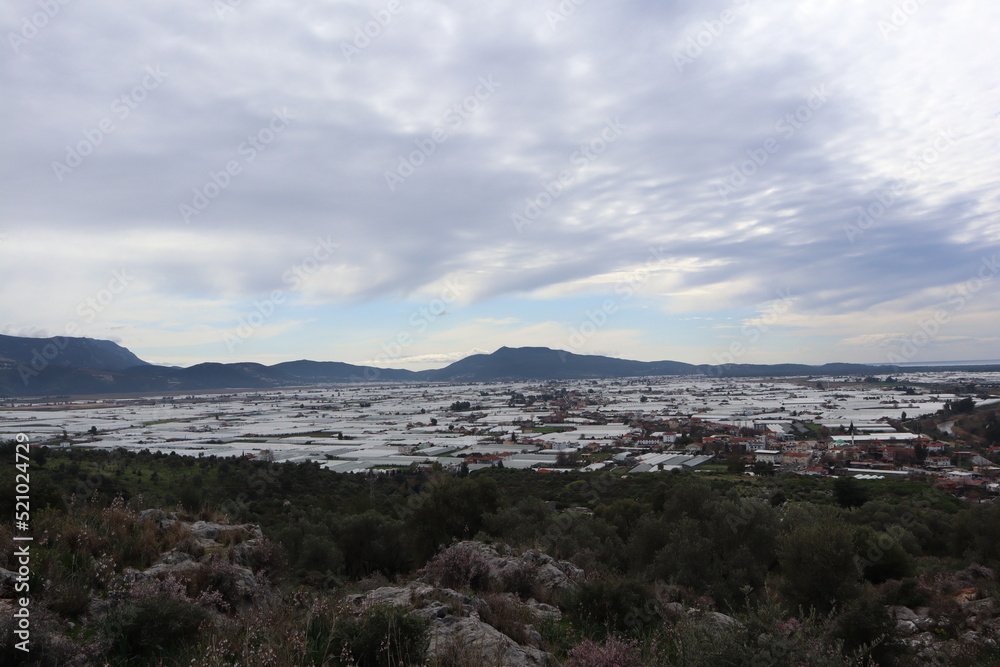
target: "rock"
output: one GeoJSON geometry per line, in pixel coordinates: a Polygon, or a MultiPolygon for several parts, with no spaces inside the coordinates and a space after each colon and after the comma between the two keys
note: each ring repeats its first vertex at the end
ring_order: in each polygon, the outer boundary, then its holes
{"type": "Polygon", "coordinates": [[[168,513],[161,509],[147,509],[139,512],[138,517],[139,521],[160,521],[164,519],[171,518],[171,519],[176,518],[176,516],[168,513]]]}
{"type": "Polygon", "coordinates": [[[196,538],[208,539],[217,541],[231,539],[235,542],[242,542],[248,539],[262,538],[262,532],[259,526],[250,524],[234,525],[227,525],[204,521],[199,521],[190,525],[189,529],[196,538]]]}
{"type": "Polygon", "coordinates": [[[980,618],[991,618],[997,615],[997,607],[995,598],[990,597],[977,600],[964,601],[960,603],[961,607],[968,613],[976,616],[980,618]]]}
{"type": "Polygon", "coordinates": [[[735,618],[719,612],[707,612],[705,615],[705,619],[712,625],[714,625],[720,629],[727,629],[731,628],[744,629],[745,626],[735,618]]]}
{"type": "Polygon", "coordinates": [[[244,567],[233,565],[233,576],[238,594],[245,598],[253,598],[258,591],[259,585],[255,575],[250,569],[244,567]]]}
{"type": "Polygon", "coordinates": [[[192,560],[183,560],[178,562],[170,563],[158,562],[140,573],[145,578],[163,578],[169,575],[174,575],[176,579],[201,569],[202,565],[196,561],[192,560]]]}
{"type": "Polygon", "coordinates": [[[158,562],[167,565],[173,565],[187,561],[191,561],[196,560],[194,556],[188,553],[181,551],[175,549],[162,555],[158,562]]]}
{"type": "Polygon", "coordinates": [[[464,659],[465,664],[502,665],[506,667],[544,667],[552,661],[551,655],[539,649],[520,645],[491,626],[473,616],[460,618],[452,616],[432,622],[430,633],[430,643],[427,655],[428,662],[454,663],[464,659]]]}
{"type": "Polygon", "coordinates": [[[0,597],[12,597],[15,591],[15,585],[17,576],[17,573],[0,567],[0,597]]]}
{"type": "Polygon", "coordinates": [[[534,626],[529,624],[525,626],[525,631],[529,638],[529,642],[533,647],[540,648],[542,644],[542,637],[541,633],[536,630],[534,626]]]}
{"type": "Polygon", "coordinates": [[[263,541],[263,539],[253,538],[235,545],[232,549],[233,562],[239,565],[248,566],[250,559],[250,554],[256,549],[260,547],[263,541]]]}
{"type": "Polygon", "coordinates": [[[675,602],[670,602],[662,604],[662,610],[665,617],[675,620],[677,620],[683,617],[685,613],[684,607],[681,603],[675,602]]]}
{"type": "Polygon", "coordinates": [[[688,609],[686,615],[700,619],[707,625],[713,627],[718,630],[724,630],[732,628],[744,629],[745,627],[741,622],[734,618],[725,614],[718,612],[695,609],[688,609]]]}
{"type": "Polygon", "coordinates": [[[533,599],[529,599],[525,605],[538,621],[548,619],[559,622],[562,618],[562,612],[556,607],[550,605],[538,602],[533,599]]]}
{"type": "Polygon", "coordinates": [[[888,608],[893,617],[898,621],[907,621],[914,622],[920,617],[911,609],[904,606],[891,606],[888,608]]]}
{"type": "Polygon", "coordinates": [[[898,620],[896,626],[896,631],[901,636],[911,636],[920,632],[920,630],[916,624],[907,620],[898,620]]]}
{"type": "Polygon", "coordinates": [[[975,631],[969,630],[960,637],[960,641],[967,644],[978,645],[982,643],[981,635],[975,631]]]}
{"type": "Polygon", "coordinates": [[[168,528],[177,522],[176,513],[166,511],[159,509],[147,509],[139,512],[138,517],[139,522],[150,521],[156,524],[156,526],[162,530],[168,528]]]}
{"type": "Polygon", "coordinates": [[[995,579],[995,574],[992,569],[979,564],[974,563],[956,574],[956,579],[963,582],[972,583],[976,583],[982,581],[991,581],[995,579]]]}
{"type": "Polygon", "coordinates": [[[450,614],[450,608],[438,601],[430,601],[423,607],[412,612],[412,615],[428,620],[440,619],[444,618],[450,614]]]}
{"type": "Polygon", "coordinates": [[[534,567],[538,584],[549,591],[559,592],[572,587],[584,574],[583,570],[569,562],[557,561],[550,556],[532,548],[520,556],[519,560],[534,567]]]}

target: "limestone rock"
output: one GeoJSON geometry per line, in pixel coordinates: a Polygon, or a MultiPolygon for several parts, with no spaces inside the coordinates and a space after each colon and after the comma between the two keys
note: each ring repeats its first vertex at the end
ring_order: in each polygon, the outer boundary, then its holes
{"type": "Polygon", "coordinates": [[[489,665],[503,665],[507,667],[544,667],[552,662],[552,655],[533,647],[523,646],[474,616],[462,617],[451,616],[434,621],[430,629],[430,643],[427,656],[429,662],[439,661],[445,663],[462,656],[471,663],[489,665]]]}

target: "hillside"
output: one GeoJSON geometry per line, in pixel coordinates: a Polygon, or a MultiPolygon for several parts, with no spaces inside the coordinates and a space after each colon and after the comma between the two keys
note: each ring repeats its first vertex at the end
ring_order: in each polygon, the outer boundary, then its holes
{"type": "Polygon", "coordinates": [[[267,366],[250,362],[228,363],[207,362],[184,368],[149,365],[128,350],[112,342],[81,338],[32,339],[2,336],[0,342],[0,396],[12,397],[241,389],[259,389],[354,382],[462,382],[529,381],[694,375],[717,377],[762,377],[897,374],[927,369],[840,363],[815,366],[796,364],[757,365],[753,364],[697,365],[669,360],[646,362],[595,355],[585,355],[542,347],[501,348],[490,354],[474,354],[440,369],[416,371],[355,365],[341,362],[300,360],[267,366]]]}
{"type": "Polygon", "coordinates": [[[68,337],[31,338],[0,335],[0,363],[7,366],[14,365],[25,366],[34,372],[50,366],[59,366],[93,370],[121,370],[135,366],[149,365],[129,350],[111,341],[86,338],[68,337]]]}
{"type": "MultiPolygon", "coordinates": [[[[5,664],[70,665],[199,665],[393,667],[397,665],[541,667],[654,667],[730,665],[995,665],[1000,657],[997,530],[1000,504],[967,504],[925,483],[898,480],[871,482],[790,476],[748,478],[738,474],[629,476],[621,473],[544,475],[492,468],[468,475],[406,469],[372,477],[334,473],[315,464],[187,457],[142,451],[71,448],[32,449],[31,660],[14,651],[17,556],[0,551],[0,660],[5,664]]],[[[0,470],[0,537],[18,534],[13,521],[15,470],[0,470]]],[[[12,459],[12,442],[0,449],[12,459]]]]}

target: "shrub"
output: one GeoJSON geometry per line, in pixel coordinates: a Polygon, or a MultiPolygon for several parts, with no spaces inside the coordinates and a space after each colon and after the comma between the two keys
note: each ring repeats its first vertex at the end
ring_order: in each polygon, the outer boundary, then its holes
{"type": "Polygon", "coordinates": [[[924,586],[916,578],[906,578],[898,582],[890,582],[886,584],[885,592],[887,604],[916,608],[926,605],[931,600],[932,590],[924,586]]]}
{"type": "Polygon", "coordinates": [[[124,660],[137,657],[164,656],[188,643],[196,641],[200,624],[208,618],[207,611],[192,603],[166,596],[151,597],[141,597],[122,603],[110,611],[104,621],[103,634],[110,647],[109,653],[124,660]]]}
{"type": "Polygon", "coordinates": [[[278,581],[284,576],[287,569],[288,561],[287,553],[282,544],[263,538],[257,541],[248,542],[236,548],[234,553],[237,557],[237,564],[244,565],[256,573],[262,573],[268,577],[271,582],[278,581]]]}
{"type": "Polygon", "coordinates": [[[862,654],[873,657],[879,664],[892,664],[892,657],[898,653],[898,648],[891,639],[895,628],[895,622],[885,605],[885,600],[871,588],[865,588],[857,598],[848,603],[837,617],[835,623],[835,635],[844,641],[844,653],[862,654]]]}
{"type": "Polygon", "coordinates": [[[431,583],[437,586],[452,588],[471,588],[478,591],[488,590],[493,581],[495,574],[492,564],[479,545],[474,543],[463,542],[451,545],[434,556],[421,571],[422,575],[431,583]]]}
{"type": "Polygon", "coordinates": [[[570,650],[565,667],[641,667],[642,663],[638,642],[634,640],[623,641],[610,635],[602,645],[589,640],[584,640],[570,650]]]}
{"type": "Polygon", "coordinates": [[[650,605],[651,598],[646,587],[635,580],[617,576],[610,576],[584,581],[568,594],[565,606],[569,617],[588,637],[602,637],[611,632],[632,635],[643,631],[659,620],[658,610],[650,605]]]}
{"type": "Polygon", "coordinates": [[[400,664],[423,664],[429,640],[427,621],[408,614],[404,609],[390,605],[376,605],[359,618],[344,614],[335,620],[331,634],[333,653],[342,657],[348,665],[352,663],[360,667],[396,667],[400,664]]]}
{"type": "Polygon", "coordinates": [[[182,575],[186,581],[188,595],[193,598],[204,596],[208,599],[214,599],[212,594],[217,593],[224,603],[220,608],[224,609],[235,606],[253,597],[258,591],[257,582],[247,570],[234,565],[226,560],[217,557],[195,569],[182,575]]]}
{"type": "Polygon", "coordinates": [[[781,589],[793,606],[813,607],[821,611],[829,611],[835,604],[846,602],[857,595],[860,576],[855,560],[854,530],[842,522],[835,521],[818,521],[795,527],[779,541],[778,553],[782,574],[781,589]]]}
{"type": "Polygon", "coordinates": [[[479,611],[481,620],[520,644],[532,644],[532,634],[526,626],[535,622],[535,617],[528,608],[522,605],[515,599],[503,594],[488,594],[483,597],[485,604],[479,611]]]}
{"type": "Polygon", "coordinates": [[[539,596],[535,590],[539,587],[536,567],[529,563],[520,561],[499,570],[496,576],[501,590],[505,592],[513,593],[525,600],[532,597],[538,598],[539,596]]]}

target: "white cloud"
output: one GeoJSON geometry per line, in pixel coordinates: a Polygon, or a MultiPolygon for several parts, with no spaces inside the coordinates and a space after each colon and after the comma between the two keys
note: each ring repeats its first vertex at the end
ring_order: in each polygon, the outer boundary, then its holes
{"type": "MultiPolygon", "coordinates": [[[[524,1],[472,8],[437,2],[406,6],[350,63],[340,49],[378,6],[337,3],[296,8],[266,0],[242,4],[222,18],[205,2],[145,3],[126,12],[104,0],[62,12],[0,67],[6,103],[0,113],[5,149],[0,164],[1,307],[12,331],[61,330],[119,269],[132,271],[136,281],[85,330],[94,335],[122,331],[124,343],[165,345],[171,335],[190,344],[238,317],[248,302],[282,289],[294,298],[270,324],[275,335],[252,352],[262,358],[296,346],[308,321],[322,340],[342,307],[369,307],[355,329],[381,326],[400,305],[442,301],[450,279],[462,282],[461,293],[447,304],[452,335],[421,342],[415,359],[478,347],[477,334],[503,344],[559,345],[572,332],[537,316],[536,305],[607,294],[648,267],[635,292],[667,313],[708,318],[767,302],[786,287],[797,296],[787,323],[798,331],[788,349],[821,349],[826,336],[855,341],[887,332],[910,333],[952,287],[974,276],[981,258],[999,251],[1000,89],[993,74],[999,48],[992,33],[1000,8],[968,0],[924,5],[896,31],[879,30],[893,5],[858,1],[798,3],[793,7],[753,3],[688,66],[677,69],[676,49],[731,2],[586,4],[552,30],[541,5],[524,1]],[[533,314],[490,334],[473,321],[500,300],[526,299],[533,314]],[[149,66],[168,74],[123,116],[115,102],[135,89],[149,66]],[[284,277],[312,254],[318,238],[333,240],[338,250],[293,284],[284,277]],[[186,224],[178,212],[196,190],[225,181],[209,204],[186,224]],[[848,229],[894,183],[900,193],[857,235],[848,229]],[[403,159],[421,162],[394,192],[384,179],[403,159]],[[88,153],[60,182],[51,167],[69,152],[88,153]],[[539,214],[519,233],[510,219],[534,201],[539,214]],[[294,112],[285,129],[266,134],[276,108],[294,112]],[[500,82],[493,93],[475,98],[481,76],[500,82]],[[615,117],[626,129],[609,141],[601,133],[615,117]],[[665,262],[647,267],[649,248],[661,248],[665,262]],[[950,144],[934,149],[942,130],[954,136],[950,144]],[[829,98],[810,109],[819,86],[829,98]],[[93,134],[106,118],[114,131],[93,134]],[[220,177],[234,161],[239,173],[220,177]]],[[[990,337],[986,289],[949,323],[947,337],[970,337],[969,354],[990,337]]],[[[593,348],[696,353],[662,337],[652,318],[648,330],[618,335],[593,348]]],[[[366,359],[345,329],[336,328],[337,344],[309,343],[301,356],[336,348],[366,359]]],[[[16,33],[22,16],[11,5],[3,20],[16,33]]]]}

